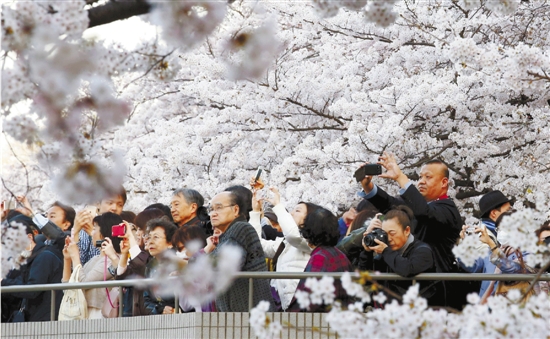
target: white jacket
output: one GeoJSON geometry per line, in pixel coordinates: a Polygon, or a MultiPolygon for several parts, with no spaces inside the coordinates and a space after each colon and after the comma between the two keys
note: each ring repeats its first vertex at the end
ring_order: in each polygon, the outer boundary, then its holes
{"type": "MultiPolygon", "coordinates": [[[[307,241],[301,237],[299,230],[291,215],[285,209],[281,204],[277,204],[272,210],[276,214],[285,238],[278,238],[275,240],[266,240],[261,237],[262,232],[260,218],[260,212],[250,212],[250,223],[256,230],[260,239],[266,257],[273,258],[281,243],[285,242],[285,247],[277,261],[276,272],[303,272],[309,260],[312,249],[307,245],[307,241]]],[[[286,310],[291,302],[299,282],[299,279],[273,279],[270,284],[278,291],[283,310],[286,310]]]]}

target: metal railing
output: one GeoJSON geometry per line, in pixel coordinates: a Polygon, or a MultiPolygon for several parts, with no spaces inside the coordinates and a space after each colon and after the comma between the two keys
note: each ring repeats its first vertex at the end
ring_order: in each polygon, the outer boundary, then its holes
{"type": "MultiPolygon", "coordinates": [[[[51,320],[55,321],[55,301],[56,291],[74,289],[81,289],[123,287],[133,287],[138,286],[141,288],[158,284],[158,280],[150,278],[148,279],[141,279],[119,280],[73,283],[42,284],[32,285],[4,286],[0,288],[0,293],[36,292],[37,291],[51,291],[51,320]]],[[[448,281],[533,281],[537,274],[496,274],[474,273],[422,273],[413,277],[403,277],[393,273],[384,273],[370,272],[369,279],[375,281],[403,281],[412,280],[413,282],[420,281],[436,281],[434,280],[448,281]]],[[[249,279],[249,310],[253,308],[253,279],[287,279],[320,278],[327,276],[340,279],[345,272],[332,272],[328,273],[320,272],[239,272],[235,275],[235,279],[249,279]]],[[[121,290],[118,296],[119,302],[119,317],[122,317],[123,306],[123,294],[121,290]]],[[[538,280],[541,281],[550,281],[550,274],[542,274],[538,280]]],[[[175,295],[175,306],[176,313],[179,313],[179,302],[177,292],[175,295]]]]}

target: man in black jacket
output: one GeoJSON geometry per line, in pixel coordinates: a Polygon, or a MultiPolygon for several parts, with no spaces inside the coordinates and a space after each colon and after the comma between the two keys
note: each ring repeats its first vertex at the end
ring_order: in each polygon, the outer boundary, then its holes
{"type": "MultiPolygon", "coordinates": [[[[434,253],[437,272],[452,272],[456,271],[455,259],[452,250],[460,234],[462,222],[458,209],[452,200],[447,196],[449,176],[448,168],[442,161],[434,160],[425,163],[421,170],[417,189],[401,170],[397,163],[394,155],[384,152],[379,162],[386,170],[380,177],[395,180],[401,188],[399,194],[401,199],[393,197],[374,184],[371,176],[366,176],[361,182],[364,191],[360,195],[367,199],[384,214],[393,207],[391,206],[404,204],[412,209],[417,223],[412,229],[412,233],[417,239],[430,245],[434,253]]],[[[447,305],[460,308],[465,301],[465,295],[454,288],[448,288],[452,283],[447,286],[447,305]]]]}
{"type": "MultiPolygon", "coordinates": [[[[415,238],[411,231],[413,216],[412,210],[405,206],[397,206],[385,215],[382,223],[371,223],[365,233],[365,237],[375,229],[380,227],[387,233],[387,243],[375,238],[373,246],[368,247],[363,243],[365,251],[360,257],[359,268],[363,270],[374,270],[384,272],[396,273],[405,277],[411,277],[421,273],[436,271],[433,251],[429,245],[415,238]]],[[[420,295],[428,300],[429,305],[435,305],[442,306],[443,296],[443,285],[440,280],[435,282],[427,281],[421,281],[419,291],[420,295]]],[[[411,285],[411,281],[386,281],[384,285],[399,295],[404,295],[411,285]]]]}

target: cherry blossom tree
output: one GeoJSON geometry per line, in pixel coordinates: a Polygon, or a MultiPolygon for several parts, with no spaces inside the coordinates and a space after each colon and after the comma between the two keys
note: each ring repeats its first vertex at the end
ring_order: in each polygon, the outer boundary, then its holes
{"type": "MultiPolygon", "coordinates": [[[[258,166],[264,167],[264,182],[281,188],[287,202],[312,201],[340,213],[353,204],[358,187],[351,174],[363,161],[374,162],[383,151],[395,152],[401,166],[413,180],[421,163],[438,157],[448,163],[452,176],[450,195],[457,201],[464,217],[472,218],[479,196],[494,188],[516,198],[515,208],[536,207],[538,211],[527,209],[508,227],[516,246],[532,251],[531,264],[548,262],[548,248],[536,244],[532,236],[532,226],[549,217],[550,127],[550,53],[550,4],[545,0],[467,0],[395,1],[359,0],[295,2],[265,1],[260,2],[170,1],[165,2],[72,0],[15,2],[2,4],[2,38],[3,196],[26,194],[34,205],[42,207],[57,199],[76,204],[97,201],[123,183],[129,193],[129,208],[137,211],[154,202],[166,202],[173,189],[186,186],[196,188],[208,198],[231,184],[245,184],[258,166]],[[130,49],[120,42],[85,38],[86,29],[137,15],[157,33],[130,49]]],[[[392,334],[417,337],[526,336],[548,332],[548,300],[537,296],[522,308],[500,297],[483,306],[475,299],[460,316],[430,309],[412,288],[403,304],[389,304],[386,311],[358,314],[359,307],[331,312],[332,326],[344,336],[352,331],[392,324],[392,334]],[[482,325],[498,319],[506,319],[491,327],[482,325]],[[488,310],[512,309],[507,315],[488,310]],[[518,326],[520,320],[534,326],[518,326]]],[[[251,318],[264,336],[276,335],[281,326],[266,327],[261,304],[251,318]]],[[[370,298],[349,282],[347,286],[361,298],[370,298]]],[[[459,246],[454,251],[460,256],[473,252],[459,246]]],[[[395,193],[397,187],[380,182],[395,193]]]]}

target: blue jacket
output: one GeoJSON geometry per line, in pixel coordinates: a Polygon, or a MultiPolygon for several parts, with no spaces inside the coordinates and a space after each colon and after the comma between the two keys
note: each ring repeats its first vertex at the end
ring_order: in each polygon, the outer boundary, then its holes
{"type": "MultiPolygon", "coordinates": [[[[491,262],[491,252],[489,248],[486,257],[476,259],[476,260],[473,266],[467,267],[464,264],[458,257],[457,260],[460,266],[465,270],[470,273],[486,273],[491,274],[495,273],[496,265],[491,262]]],[[[482,219],[483,223],[490,232],[489,234],[494,236],[493,240],[496,241],[496,230],[494,226],[494,222],[489,219],[482,219]]],[[[491,281],[482,281],[481,286],[479,293],[480,296],[483,296],[485,292],[490,285],[491,281]]],[[[491,294],[493,296],[495,288],[491,294]]]]}

